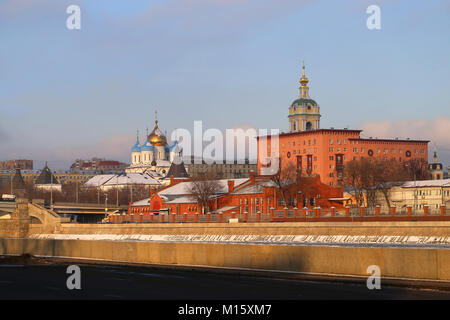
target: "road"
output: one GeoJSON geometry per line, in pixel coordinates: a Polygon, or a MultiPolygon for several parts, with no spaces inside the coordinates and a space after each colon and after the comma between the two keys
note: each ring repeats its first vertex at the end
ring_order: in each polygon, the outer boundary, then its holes
{"type": "Polygon", "coordinates": [[[450,299],[450,292],[442,291],[423,290],[384,286],[379,290],[368,290],[363,280],[359,283],[343,283],[328,281],[285,280],[227,274],[215,274],[196,271],[176,270],[164,270],[146,267],[124,266],[80,265],[81,275],[81,290],[69,290],[66,285],[67,278],[71,275],[66,273],[67,265],[59,264],[10,264],[0,264],[0,299],[124,299],[168,299],[172,300],[217,299],[269,299],[273,300],[282,299],[450,299]]]}

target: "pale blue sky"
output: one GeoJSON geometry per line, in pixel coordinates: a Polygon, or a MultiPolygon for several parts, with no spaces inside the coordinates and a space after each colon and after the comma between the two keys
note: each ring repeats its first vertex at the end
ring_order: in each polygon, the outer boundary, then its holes
{"type": "Polygon", "coordinates": [[[130,148],[134,142],[136,129],[153,128],[154,109],[158,110],[161,127],[169,132],[178,127],[192,129],[194,120],[203,120],[206,128],[229,128],[242,125],[287,130],[288,105],[297,97],[301,60],[305,61],[310,82],[310,95],[321,105],[322,127],[370,128],[369,134],[389,137],[402,135],[432,140],[446,164],[450,166],[450,61],[450,1],[422,1],[394,0],[390,1],[212,0],[35,0],[2,0],[0,8],[0,159],[26,158],[53,163],[55,168],[63,168],[75,158],[98,156],[128,161],[130,148]],[[381,8],[381,30],[371,31],[366,28],[366,7],[377,3],[381,8]],[[81,7],[81,30],[67,30],[65,9],[73,3],[81,7]]]}

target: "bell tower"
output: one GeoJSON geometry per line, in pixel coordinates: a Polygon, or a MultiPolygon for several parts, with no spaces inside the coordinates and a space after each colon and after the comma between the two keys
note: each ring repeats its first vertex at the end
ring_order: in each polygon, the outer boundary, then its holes
{"type": "Polygon", "coordinates": [[[295,132],[308,131],[320,129],[320,108],[316,101],[310,98],[309,93],[309,88],[308,86],[309,80],[306,76],[305,71],[305,66],[303,63],[302,71],[302,75],[299,81],[300,82],[299,95],[298,99],[293,102],[289,108],[289,126],[290,132],[295,132]]]}

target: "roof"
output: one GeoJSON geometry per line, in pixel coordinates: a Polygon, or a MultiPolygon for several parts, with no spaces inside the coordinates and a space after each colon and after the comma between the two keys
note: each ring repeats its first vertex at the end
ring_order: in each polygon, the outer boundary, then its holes
{"type": "Polygon", "coordinates": [[[141,146],[140,150],[143,151],[154,151],[154,147],[148,140],[148,138],[145,143],[141,146]]]}
{"type": "Polygon", "coordinates": [[[262,194],[264,191],[264,187],[276,187],[275,183],[267,178],[266,179],[261,181],[257,181],[253,184],[245,184],[241,187],[237,186],[235,190],[232,194],[262,194]]]}
{"type": "Polygon", "coordinates": [[[183,162],[182,162],[179,164],[175,164],[175,162],[172,162],[172,163],[166,176],[166,177],[170,177],[172,176],[175,178],[185,178],[189,177],[189,176],[186,170],[183,162]]]}
{"type": "Polygon", "coordinates": [[[314,106],[317,106],[317,102],[316,101],[312,99],[301,98],[296,100],[290,105],[292,106],[296,105],[300,105],[307,106],[305,105],[310,104],[314,106]]]}
{"type": "Polygon", "coordinates": [[[421,140],[403,139],[390,139],[366,138],[349,138],[348,140],[354,141],[358,141],[381,142],[407,142],[418,143],[416,142],[427,143],[431,141],[427,140],[421,140]]]}
{"type": "Polygon", "coordinates": [[[197,200],[193,198],[190,196],[179,196],[181,197],[176,197],[176,198],[172,200],[166,201],[166,204],[182,204],[193,203],[197,203],[197,200]]]}
{"type": "Polygon", "coordinates": [[[22,177],[20,169],[16,169],[15,172],[12,182],[15,189],[24,189],[25,187],[25,183],[23,177],[22,177]]]}
{"type": "Polygon", "coordinates": [[[427,187],[450,187],[450,179],[444,179],[442,180],[432,180],[412,181],[408,181],[404,183],[401,187],[404,188],[408,188],[427,187]]]}
{"type": "Polygon", "coordinates": [[[142,200],[134,202],[133,202],[132,206],[148,206],[150,202],[150,198],[147,198],[142,200]]]}
{"type": "MultiPolygon", "coordinates": [[[[278,135],[280,136],[301,135],[307,135],[319,133],[337,133],[335,132],[344,133],[355,134],[359,134],[363,131],[362,130],[348,129],[337,129],[332,128],[328,129],[321,129],[305,131],[289,132],[282,132],[278,135]]],[[[263,138],[267,138],[267,137],[271,138],[272,136],[268,135],[270,136],[261,136],[255,137],[258,139],[263,138]]],[[[349,138],[349,140],[352,139],[359,140],[359,136],[356,138],[349,138]]]]}
{"type": "MultiPolygon", "coordinates": [[[[193,182],[191,181],[185,181],[187,182],[182,182],[175,185],[171,187],[169,187],[158,192],[158,195],[169,196],[184,195],[188,195],[188,190],[190,186],[193,182]]],[[[248,178],[243,178],[239,179],[227,179],[215,180],[217,181],[221,184],[221,188],[218,193],[219,194],[224,194],[228,193],[228,181],[230,180],[234,181],[234,185],[236,186],[241,184],[248,180],[248,178]]]]}
{"type": "Polygon", "coordinates": [[[103,185],[103,184],[114,176],[116,176],[112,174],[105,174],[101,175],[97,175],[87,181],[84,185],[84,186],[89,187],[97,187],[103,185]]]}
{"type": "Polygon", "coordinates": [[[140,152],[141,150],[140,146],[139,145],[139,141],[137,138],[136,142],[132,148],[132,152],[140,152]]]}
{"type": "Polygon", "coordinates": [[[127,185],[161,185],[158,181],[146,173],[128,173],[126,174],[122,174],[116,175],[110,174],[102,175],[98,175],[88,180],[83,186],[90,187],[109,186],[122,185],[120,186],[127,185]]]}
{"type": "Polygon", "coordinates": [[[57,184],[59,183],[57,179],[50,170],[46,164],[37,178],[35,182],[35,184],[39,185],[48,184],[57,184]]]}
{"type": "Polygon", "coordinates": [[[135,185],[139,184],[144,185],[160,185],[160,183],[156,180],[147,174],[135,173],[129,173],[125,174],[115,175],[114,176],[103,184],[104,186],[125,185],[135,185]]]}
{"type": "Polygon", "coordinates": [[[224,206],[213,211],[210,213],[220,213],[225,212],[230,210],[234,210],[238,209],[238,206],[228,205],[229,206],[224,206]]]}

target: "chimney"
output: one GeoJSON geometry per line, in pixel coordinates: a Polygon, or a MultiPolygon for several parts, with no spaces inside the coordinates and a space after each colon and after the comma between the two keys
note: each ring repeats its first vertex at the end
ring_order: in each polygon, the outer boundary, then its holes
{"type": "Polygon", "coordinates": [[[250,172],[250,180],[253,184],[255,181],[255,173],[252,169],[250,172]]]}
{"type": "Polygon", "coordinates": [[[170,177],[170,185],[173,185],[175,182],[174,176],[172,174],[170,177]]]}
{"type": "Polygon", "coordinates": [[[228,180],[228,192],[230,193],[234,191],[234,180],[228,180]]]}

